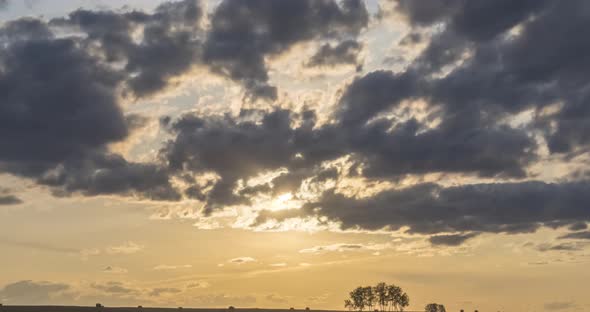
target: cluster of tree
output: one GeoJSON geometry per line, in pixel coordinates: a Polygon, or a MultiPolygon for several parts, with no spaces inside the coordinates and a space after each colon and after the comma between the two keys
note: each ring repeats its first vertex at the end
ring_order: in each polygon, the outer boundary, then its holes
{"type": "Polygon", "coordinates": [[[362,311],[367,308],[370,312],[378,307],[380,311],[403,311],[409,304],[409,296],[399,287],[395,285],[388,285],[382,282],[374,286],[358,287],[349,293],[350,298],[345,301],[345,308],[352,310],[362,311]]]}
{"type": "MultiPolygon", "coordinates": [[[[432,303],[425,306],[425,312],[446,312],[445,306],[441,304],[432,303]]],[[[462,309],[461,311],[463,311],[462,309]]]]}

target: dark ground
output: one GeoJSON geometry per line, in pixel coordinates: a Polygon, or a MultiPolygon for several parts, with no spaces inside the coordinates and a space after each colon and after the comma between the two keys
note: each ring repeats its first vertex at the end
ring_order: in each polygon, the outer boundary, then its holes
{"type": "MultiPolygon", "coordinates": [[[[135,307],[103,307],[101,308],[85,306],[7,306],[5,305],[0,308],[0,312],[141,312],[180,312],[178,311],[187,312],[255,312],[298,312],[306,311],[301,309],[297,310],[281,309],[262,309],[248,308],[231,310],[226,308],[222,309],[182,308],[184,309],[174,308],[155,308],[145,307],[141,308],[135,307]]],[[[321,310],[311,310],[311,312],[333,312],[335,311],[321,310]]]]}

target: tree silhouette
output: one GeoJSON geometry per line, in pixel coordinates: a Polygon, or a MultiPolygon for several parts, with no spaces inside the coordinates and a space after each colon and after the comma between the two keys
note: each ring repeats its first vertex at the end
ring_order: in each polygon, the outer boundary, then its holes
{"type": "Polygon", "coordinates": [[[350,299],[346,299],[344,302],[344,307],[348,309],[350,311],[354,310],[355,309],[354,305],[350,299]]]}
{"type": "Polygon", "coordinates": [[[352,302],[354,309],[359,311],[363,311],[365,307],[365,297],[364,287],[360,287],[355,288],[351,293],[350,291],[350,298],[352,302]]]}
{"type": "Polygon", "coordinates": [[[376,299],[375,295],[373,291],[373,287],[369,286],[365,287],[363,287],[363,297],[365,305],[366,306],[370,309],[368,310],[373,310],[373,306],[375,305],[376,299]]]}
{"type": "Polygon", "coordinates": [[[444,305],[433,303],[426,305],[425,310],[425,312],[446,312],[444,305]]]}
{"type": "Polygon", "coordinates": [[[350,310],[363,311],[366,307],[371,311],[376,304],[379,308],[379,311],[403,311],[409,304],[409,297],[399,286],[386,284],[382,282],[373,287],[367,286],[365,287],[359,286],[349,293],[349,299],[344,301],[344,306],[350,310]]]}
{"type": "Polygon", "coordinates": [[[386,306],[388,302],[387,293],[387,284],[383,282],[380,282],[375,286],[373,291],[376,297],[377,302],[379,306],[380,311],[384,311],[386,306]]]}

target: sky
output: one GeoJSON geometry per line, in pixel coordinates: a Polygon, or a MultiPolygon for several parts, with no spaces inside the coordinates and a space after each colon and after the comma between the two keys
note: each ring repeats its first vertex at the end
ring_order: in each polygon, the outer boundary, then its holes
{"type": "Polygon", "coordinates": [[[432,0],[289,0],[207,1],[185,0],[0,0],[0,304],[29,304],[188,307],[228,307],[341,309],[350,289],[383,281],[401,286],[410,295],[410,310],[419,310],[432,301],[446,305],[448,311],[588,311],[587,281],[590,277],[590,105],[590,40],[585,32],[590,26],[590,1],[432,0]]]}

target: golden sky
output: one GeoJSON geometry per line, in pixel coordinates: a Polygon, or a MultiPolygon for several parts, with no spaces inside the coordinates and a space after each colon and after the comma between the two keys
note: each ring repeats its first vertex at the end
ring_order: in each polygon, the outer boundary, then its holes
{"type": "Polygon", "coordinates": [[[100,1],[0,0],[0,283],[0,303],[68,305],[226,307],[341,309],[350,289],[383,281],[401,286],[410,296],[410,310],[419,310],[432,301],[444,304],[448,311],[589,311],[586,283],[590,277],[590,181],[589,168],[590,128],[589,39],[579,30],[590,24],[590,6],[587,1],[478,1],[346,0],[100,1]]]}

